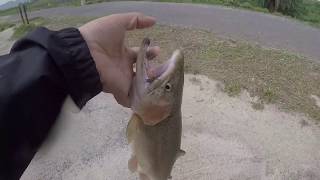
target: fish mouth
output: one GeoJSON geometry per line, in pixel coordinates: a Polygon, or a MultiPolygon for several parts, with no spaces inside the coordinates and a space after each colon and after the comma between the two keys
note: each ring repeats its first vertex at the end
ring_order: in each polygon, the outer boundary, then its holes
{"type": "Polygon", "coordinates": [[[145,81],[148,85],[152,85],[154,83],[160,84],[159,83],[164,81],[167,79],[169,79],[174,72],[177,66],[177,65],[182,58],[181,59],[182,53],[178,50],[174,51],[174,52],[171,57],[165,62],[159,65],[151,64],[149,62],[151,58],[148,55],[148,49],[150,44],[150,40],[146,37],[143,42],[144,44],[144,48],[146,48],[144,60],[144,77],[145,81]]]}
{"type": "MultiPolygon", "coordinates": [[[[149,46],[151,41],[146,37],[141,44],[136,63],[135,67],[136,67],[135,75],[133,79],[133,83],[131,87],[130,93],[131,103],[131,109],[143,119],[145,123],[149,123],[144,120],[149,120],[151,124],[159,122],[165,118],[170,115],[172,103],[172,98],[169,98],[174,94],[175,90],[179,90],[180,85],[183,85],[183,82],[176,82],[176,80],[184,80],[179,76],[183,75],[183,69],[184,61],[183,54],[180,50],[176,50],[170,58],[162,64],[158,65],[152,64],[148,62],[152,59],[149,46]],[[172,88],[171,84],[178,84],[172,88]]],[[[182,86],[180,89],[182,90],[182,86]]]]}

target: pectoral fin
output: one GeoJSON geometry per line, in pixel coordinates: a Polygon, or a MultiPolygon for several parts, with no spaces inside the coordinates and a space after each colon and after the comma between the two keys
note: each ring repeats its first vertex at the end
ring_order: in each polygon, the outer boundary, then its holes
{"type": "Polygon", "coordinates": [[[128,162],[128,168],[132,173],[136,171],[137,169],[138,164],[137,159],[135,155],[133,155],[128,162]]]}
{"type": "Polygon", "coordinates": [[[133,114],[127,126],[126,134],[127,136],[127,140],[129,144],[131,143],[134,138],[135,135],[137,130],[139,121],[139,117],[137,115],[133,114]]]}
{"type": "Polygon", "coordinates": [[[150,180],[147,175],[143,174],[144,173],[139,173],[139,179],[142,180],[150,180]]]}

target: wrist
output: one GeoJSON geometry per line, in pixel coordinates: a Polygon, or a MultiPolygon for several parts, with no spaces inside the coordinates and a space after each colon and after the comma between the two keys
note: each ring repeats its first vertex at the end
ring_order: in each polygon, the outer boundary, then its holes
{"type": "Polygon", "coordinates": [[[96,52],[99,52],[99,46],[91,40],[89,39],[91,39],[89,34],[87,28],[86,28],[82,26],[82,27],[79,28],[79,31],[83,38],[89,50],[89,52],[95,64],[96,69],[99,75],[101,84],[103,85],[102,76],[102,71],[103,61],[100,61],[99,54],[101,54],[96,52]]]}

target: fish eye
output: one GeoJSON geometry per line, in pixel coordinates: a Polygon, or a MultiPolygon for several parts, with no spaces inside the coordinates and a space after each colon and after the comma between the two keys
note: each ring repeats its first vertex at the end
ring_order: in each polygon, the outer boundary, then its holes
{"type": "Polygon", "coordinates": [[[170,91],[171,89],[171,84],[169,83],[168,82],[165,86],[166,91],[170,91]]]}

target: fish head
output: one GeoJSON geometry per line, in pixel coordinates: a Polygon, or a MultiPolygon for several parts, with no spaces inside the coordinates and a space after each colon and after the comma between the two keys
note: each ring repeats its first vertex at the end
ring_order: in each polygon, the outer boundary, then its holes
{"type": "Polygon", "coordinates": [[[148,50],[150,43],[150,39],[145,38],[142,43],[138,55],[136,65],[136,74],[133,80],[131,95],[131,108],[135,114],[137,114],[143,121],[147,125],[154,125],[160,122],[170,116],[176,108],[180,109],[182,99],[182,95],[184,79],[184,57],[181,50],[175,50],[170,58],[166,62],[159,66],[151,66],[148,62],[148,50]]]}

